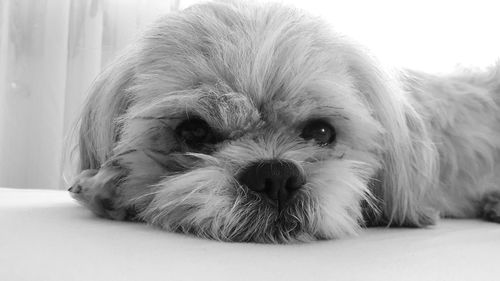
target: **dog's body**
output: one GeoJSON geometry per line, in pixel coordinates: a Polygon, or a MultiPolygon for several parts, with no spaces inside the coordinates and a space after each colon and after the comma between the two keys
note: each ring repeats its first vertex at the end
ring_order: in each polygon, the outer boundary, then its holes
{"type": "Polygon", "coordinates": [[[426,126],[426,130],[430,135],[439,159],[437,166],[439,181],[435,190],[427,190],[429,203],[444,216],[455,217],[475,217],[479,215],[495,216],[491,213],[483,213],[484,200],[490,200],[488,195],[485,199],[484,194],[493,195],[498,192],[500,184],[500,168],[499,155],[500,141],[499,72],[499,66],[491,71],[480,74],[465,73],[448,77],[436,77],[424,74],[412,73],[404,82],[412,98],[412,104],[423,119],[426,126]]]}
{"type": "Polygon", "coordinates": [[[423,226],[434,223],[438,215],[454,217],[483,217],[500,222],[500,65],[484,72],[441,77],[412,72],[391,75],[382,70],[365,52],[330,30],[319,20],[292,9],[275,4],[207,3],[163,18],[124,56],[102,74],[95,84],[82,116],[80,127],[80,173],[71,189],[72,195],[99,215],[114,219],[137,219],[168,229],[226,241],[287,242],[337,238],[357,233],[362,225],[423,226]]]}

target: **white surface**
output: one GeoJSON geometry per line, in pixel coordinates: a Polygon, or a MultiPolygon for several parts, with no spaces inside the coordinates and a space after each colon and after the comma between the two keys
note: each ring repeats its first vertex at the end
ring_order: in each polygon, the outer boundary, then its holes
{"type": "Polygon", "coordinates": [[[258,280],[426,280],[498,280],[500,276],[499,258],[500,250],[500,225],[472,220],[443,220],[435,227],[428,229],[368,229],[358,237],[348,239],[296,245],[268,245],[214,242],[177,234],[167,233],[139,223],[116,222],[96,218],[88,211],[78,205],[63,191],[0,189],[0,280],[6,281],[27,280],[65,280],[258,280]]]}

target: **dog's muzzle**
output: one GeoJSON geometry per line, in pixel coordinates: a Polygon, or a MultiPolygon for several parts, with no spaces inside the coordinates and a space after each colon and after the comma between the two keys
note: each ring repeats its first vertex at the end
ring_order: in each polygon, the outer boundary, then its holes
{"type": "Polygon", "coordinates": [[[293,198],[296,193],[305,183],[304,177],[299,170],[296,165],[289,161],[267,160],[266,161],[256,162],[245,168],[239,177],[239,182],[251,190],[265,196],[275,203],[276,203],[279,209],[283,209],[289,201],[293,198]]]}

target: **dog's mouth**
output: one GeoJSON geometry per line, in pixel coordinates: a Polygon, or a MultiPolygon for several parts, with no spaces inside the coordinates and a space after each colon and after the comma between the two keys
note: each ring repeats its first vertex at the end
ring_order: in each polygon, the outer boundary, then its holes
{"type": "Polygon", "coordinates": [[[290,194],[285,191],[279,192],[277,194],[274,198],[267,195],[264,195],[260,193],[256,193],[252,191],[249,191],[255,193],[255,195],[260,197],[261,202],[260,204],[266,205],[266,209],[270,209],[270,212],[276,212],[278,217],[286,216],[292,210],[294,210],[294,205],[299,203],[297,203],[299,196],[296,191],[292,194],[290,194]]]}
{"type": "Polygon", "coordinates": [[[268,205],[268,207],[263,209],[261,214],[258,214],[262,217],[270,217],[270,220],[268,224],[264,225],[263,230],[264,234],[259,232],[251,241],[264,242],[268,242],[287,243],[295,241],[300,241],[302,236],[311,236],[312,229],[311,222],[314,218],[312,213],[308,213],[306,210],[302,209],[306,203],[307,199],[303,198],[298,194],[296,194],[293,199],[283,204],[273,201],[263,203],[268,205]]]}
{"type": "Polygon", "coordinates": [[[250,191],[244,195],[240,195],[235,198],[235,203],[232,209],[229,213],[220,215],[227,217],[223,221],[224,225],[221,230],[214,233],[209,237],[219,240],[238,242],[279,243],[285,243],[316,240],[322,238],[314,236],[314,228],[317,212],[317,203],[304,192],[298,192],[290,199],[285,203],[281,203],[266,196],[252,191],[250,191]]]}
{"type": "Polygon", "coordinates": [[[152,223],[175,232],[185,233],[221,241],[232,242],[285,243],[308,241],[323,239],[314,234],[317,223],[318,205],[306,192],[299,192],[284,205],[280,205],[276,202],[263,195],[249,190],[240,186],[236,188],[237,192],[225,198],[233,202],[222,208],[214,208],[208,200],[205,206],[197,206],[179,205],[169,210],[159,210],[149,215],[160,220],[153,219],[152,223]]]}

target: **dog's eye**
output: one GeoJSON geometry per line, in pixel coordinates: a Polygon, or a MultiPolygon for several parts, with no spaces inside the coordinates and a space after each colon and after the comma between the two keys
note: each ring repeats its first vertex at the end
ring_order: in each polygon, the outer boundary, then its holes
{"type": "Polygon", "coordinates": [[[307,123],[303,129],[301,135],[301,137],[307,140],[313,139],[321,146],[325,146],[331,143],[335,140],[336,136],[336,132],[334,128],[328,123],[324,121],[320,120],[314,120],[307,123]]]}
{"type": "Polygon", "coordinates": [[[176,129],[176,133],[188,146],[195,147],[200,146],[207,143],[214,143],[215,139],[214,134],[209,125],[203,120],[196,118],[192,118],[194,119],[189,119],[184,121],[179,125],[178,125],[176,129]]]}

